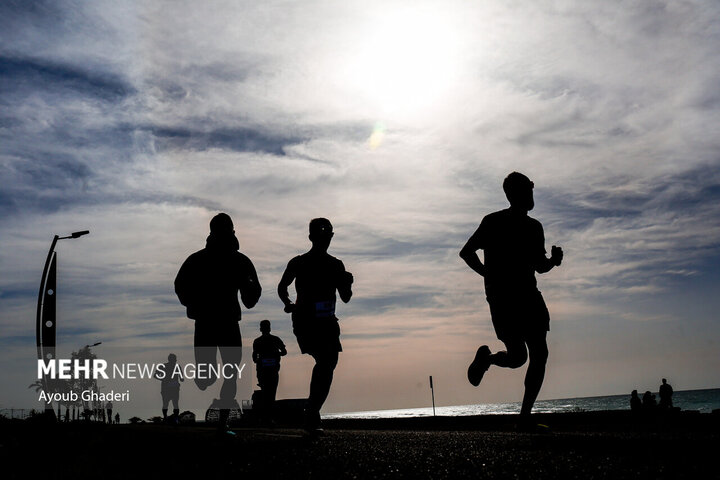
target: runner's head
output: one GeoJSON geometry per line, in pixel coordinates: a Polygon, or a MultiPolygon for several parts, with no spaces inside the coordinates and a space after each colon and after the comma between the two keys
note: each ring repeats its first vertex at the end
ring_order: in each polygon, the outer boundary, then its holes
{"type": "Polygon", "coordinates": [[[210,222],[210,230],[211,234],[221,235],[224,234],[230,234],[234,233],[234,226],[230,216],[225,213],[218,213],[210,222]]]}
{"type": "Polygon", "coordinates": [[[175,354],[172,353],[168,355],[168,362],[172,364],[177,363],[177,358],[175,354]]]}
{"type": "Polygon", "coordinates": [[[528,211],[532,210],[534,206],[533,192],[534,184],[528,177],[518,172],[511,172],[505,179],[503,183],[503,189],[509,202],[513,208],[528,211]]]}
{"type": "Polygon", "coordinates": [[[324,218],[315,218],[310,221],[309,228],[309,238],[312,243],[314,248],[327,249],[334,234],[332,225],[328,219],[324,218]]]}
{"type": "Polygon", "coordinates": [[[260,322],[260,331],[263,333],[269,333],[271,330],[271,324],[269,320],[265,319],[260,322]]]}

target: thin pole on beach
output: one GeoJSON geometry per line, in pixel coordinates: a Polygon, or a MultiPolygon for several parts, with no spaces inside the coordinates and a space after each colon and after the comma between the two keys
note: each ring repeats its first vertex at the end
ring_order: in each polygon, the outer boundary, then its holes
{"type": "Polygon", "coordinates": [[[433,414],[434,417],[435,415],[435,408],[434,391],[432,375],[430,375],[429,378],[430,385],[432,398],[433,414]]]}

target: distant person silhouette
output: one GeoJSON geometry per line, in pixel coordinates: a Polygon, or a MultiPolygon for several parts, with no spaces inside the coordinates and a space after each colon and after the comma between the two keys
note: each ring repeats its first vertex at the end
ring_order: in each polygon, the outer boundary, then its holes
{"type": "Polygon", "coordinates": [[[162,408],[163,418],[166,422],[168,418],[167,414],[169,405],[172,401],[173,407],[173,421],[177,422],[179,414],[179,402],[180,382],[184,382],[183,376],[179,369],[176,372],[177,356],[172,353],[168,355],[168,362],[164,364],[163,372],[156,372],[155,377],[161,380],[161,386],[162,408]]]}
{"type": "Polygon", "coordinates": [[[654,411],[657,405],[656,402],[656,397],[650,391],[646,391],[643,396],[642,401],[642,406],[645,411],[654,411]]]}
{"type": "Polygon", "coordinates": [[[252,355],[253,361],[256,365],[257,379],[262,392],[261,401],[259,407],[262,420],[272,421],[272,410],[276,395],[279,379],[280,361],[280,357],[286,355],[287,351],[285,345],[280,338],[274,335],[270,334],[271,328],[271,324],[269,320],[262,320],[260,323],[261,336],[255,339],[253,343],[253,351],[252,355]]]}
{"type": "Polygon", "coordinates": [[[667,383],[667,380],[663,377],[661,386],[659,388],[659,398],[660,396],[659,405],[660,408],[672,408],[673,406],[672,400],[673,390],[671,385],[667,383]]]}
{"type": "Polygon", "coordinates": [[[638,391],[634,389],[631,393],[630,403],[631,411],[635,412],[639,412],[642,408],[642,404],[641,400],[638,395],[638,391]]]}
{"type": "MultiPolygon", "coordinates": [[[[224,364],[239,365],[242,359],[242,343],[239,325],[241,310],[238,300],[238,291],[244,305],[248,308],[255,306],[261,296],[261,288],[254,266],[248,257],[239,252],[239,245],[231,218],[226,213],[219,213],[210,221],[210,231],[205,248],[190,255],[180,269],[175,280],[175,290],[181,303],[187,307],[187,316],[195,321],[194,347],[196,364],[201,365],[215,365],[217,361],[218,348],[224,364]]],[[[239,408],[236,400],[238,368],[228,369],[220,392],[220,399],[216,404],[220,406],[219,430],[226,431],[230,409],[239,408]]],[[[195,382],[199,389],[204,391],[218,379],[213,375],[197,376],[195,382]]]]}
{"type": "Polygon", "coordinates": [[[297,339],[301,352],[312,356],[316,362],[313,368],[305,421],[305,429],[311,434],[323,434],[320,425],[320,410],[328,396],[339,354],[342,350],[338,320],[335,314],[336,302],[336,290],[343,302],[347,303],[351,299],[353,278],[352,274],[346,271],[342,261],[328,254],[327,251],[334,233],[330,221],[324,218],[314,218],[309,225],[309,238],[312,244],[311,250],[290,260],[278,286],[278,293],[285,306],[285,313],[292,313],[293,331],[297,339]],[[294,280],[297,297],[295,304],[289,299],[288,287],[294,280]]]}
{"type": "Polygon", "coordinates": [[[119,413],[116,413],[115,416],[115,424],[119,424],[120,422],[120,417],[119,413]]]}
{"type": "Polygon", "coordinates": [[[506,345],[506,350],[492,354],[488,346],[484,345],[479,348],[467,374],[471,385],[478,386],[485,372],[492,365],[509,368],[518,368],[530,359],[525,379],[525,391],[523,399],[519,427],[532,428],[530,421],[531,410],[543,383],[548,352],[546,337],[549,326],[549,314],[535,278],[535,272],[544,273],[561,264],[563,253],[561,248],[553,246],[550,259],[546,255],[544,233],[541,223],[527,215],[534,207],[533,190],[534,184],[524,174],[513,172],[504,179],[503,189],[510,204],[510,208],[486,215],[477,229],[460,251],[460,256],[472,270],[484,277],[485,291],[496,335],[506,345]],[[484,252],[484,264],[476,252],[482,248],[484,252]]]}
{"type": "Polygon", "coordinates": [[[113,418],[112,420],[113,403],[110,401],[108,401],[105,406],[107,413],[107,422],[108,424],[112,424],[113,418]]]}

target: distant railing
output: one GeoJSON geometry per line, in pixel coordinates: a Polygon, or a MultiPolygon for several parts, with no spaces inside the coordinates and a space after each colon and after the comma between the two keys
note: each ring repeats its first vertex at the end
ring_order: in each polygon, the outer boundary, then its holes
{"type": "Polygon", "coordinates": [[[4,417],[8,419],[18,419],[23,420],[33,415],[40,413],[37,410],[25,408],[4,408],[0,410],[0,417],[4,417]]]}

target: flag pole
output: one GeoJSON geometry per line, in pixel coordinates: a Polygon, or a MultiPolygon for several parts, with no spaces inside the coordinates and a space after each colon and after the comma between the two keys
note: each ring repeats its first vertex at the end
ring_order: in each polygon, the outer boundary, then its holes
{"type": "Polygon", "coordinates": [[[432,398],[433,413],[433,417],[435,417],[435,405],[434,394],[433,379],[431,374],[429,377],[429,379],[431,392],[432,398]]]}

